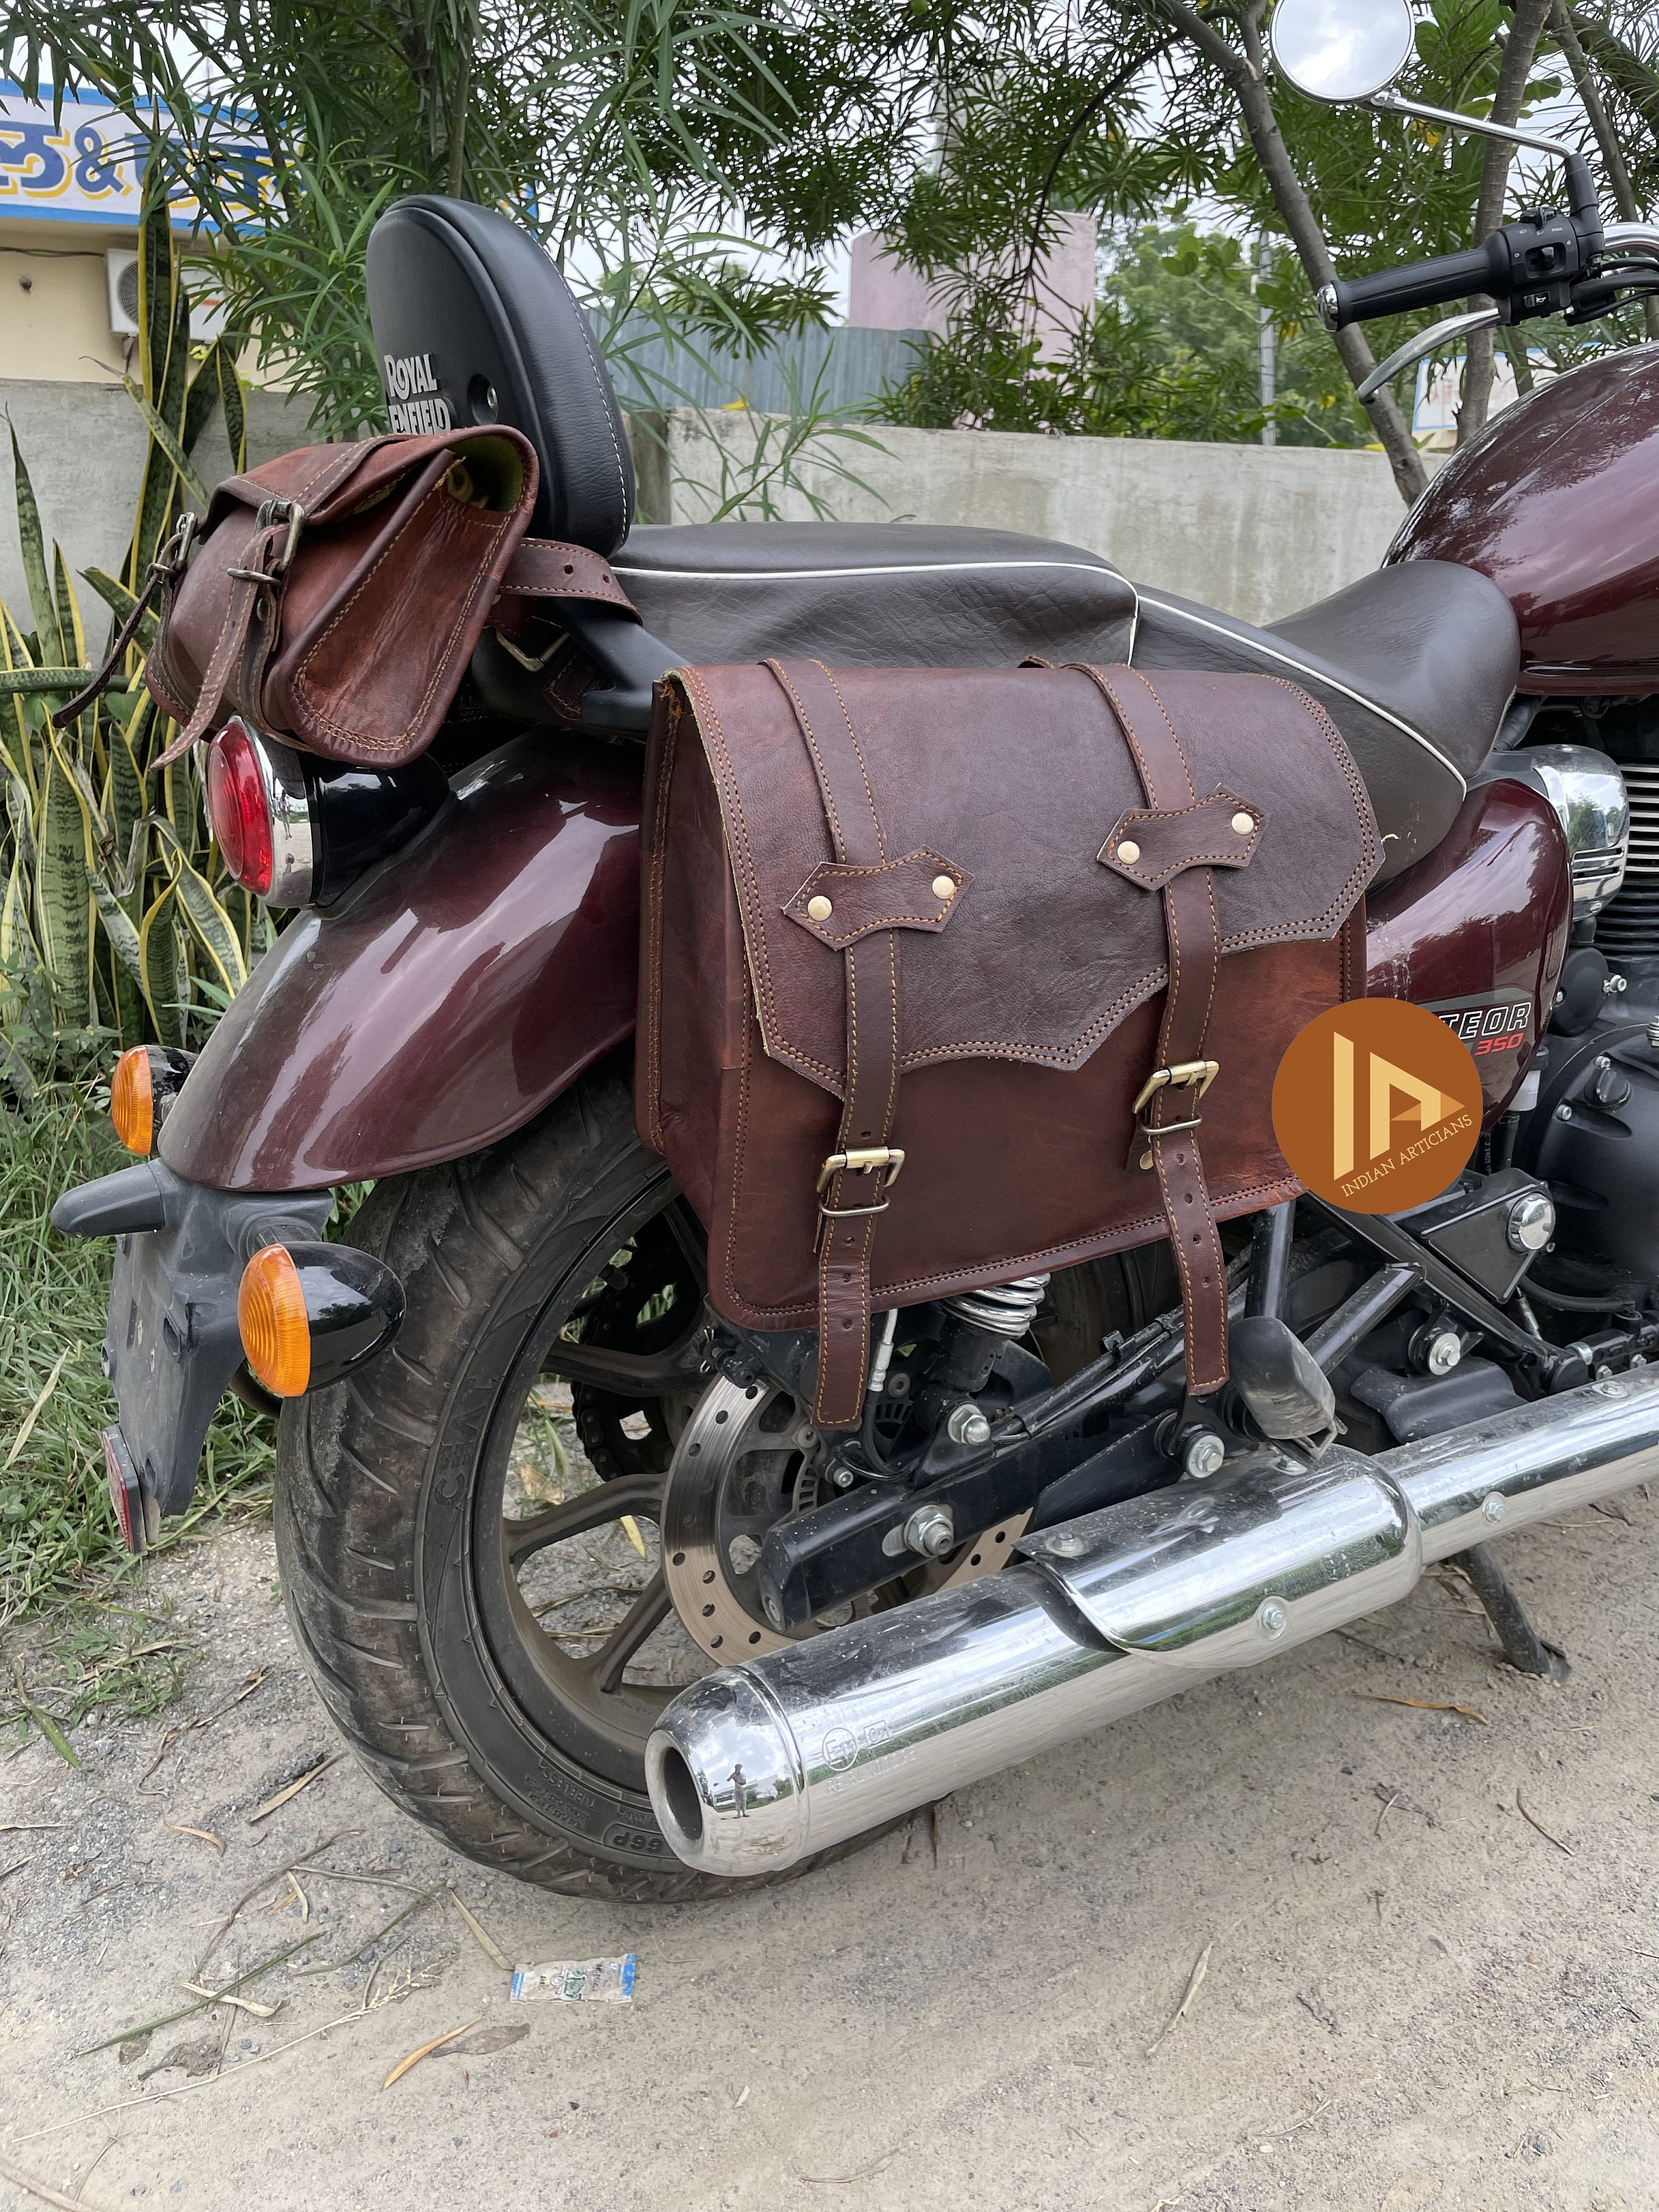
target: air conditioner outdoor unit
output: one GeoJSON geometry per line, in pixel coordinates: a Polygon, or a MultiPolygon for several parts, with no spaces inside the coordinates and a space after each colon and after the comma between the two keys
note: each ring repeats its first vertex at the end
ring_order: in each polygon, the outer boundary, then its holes
{"type": "MultiPolygon", "coordinates": [[[[135,250],[110,247],[106,252],[110,327],[112,333],[130,337],[138,334],[138,258],[135,250]]],[[[191,337],[198,345],[211,344],[225,328],[225,309],[218,301],[205,301],[198,295],[191,303],[191,337]]]]}
{"type": "Polygon", "coordinates": [[[110,328],[112,334],[135,337],[138,332],[138,257],[134,250],[111,248],[106,253],[110,328]]]}

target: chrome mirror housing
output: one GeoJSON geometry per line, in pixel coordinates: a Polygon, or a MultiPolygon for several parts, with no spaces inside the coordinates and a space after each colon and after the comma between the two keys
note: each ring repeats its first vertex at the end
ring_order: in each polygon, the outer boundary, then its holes
{"type": "Polygon", "coordinates": [[[1369,100],[1393,82],[1413,54],[1414,20],[1407,0],[1279,0],[1272,17],[1270,36],[1273,61],[1279,74],[1305,95],[1329,104],[1369,100]]]}

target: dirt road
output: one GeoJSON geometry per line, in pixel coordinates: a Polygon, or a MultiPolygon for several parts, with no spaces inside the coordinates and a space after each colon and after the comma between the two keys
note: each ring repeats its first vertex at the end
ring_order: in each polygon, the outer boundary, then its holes
{"type": "Polygon", "coordinates": [[[392,1811],[346,1756],[257,1822],[250,1815],[337,1748],[285,1630],[267,1533],[222,1535],[152,1571],[147,1592],[203,1650],[182,1705],[143,1723],[81,1728],[76,1771],[38,1741],[0,1768],[0,2207],[76,2201],[92,2212],[142,2201],[187,2212],[436,2212],[579,2207],[585,2212],[933,2212],[1085,2206],[1093,2212],[1650,2212],[1659,2195],[1659,1510],[1641,1495],[1518,1537],[1501,1554],[1541,1626],[1570,1649],[1574,1676],[1559,1691],[1510,1674],[1459,1583],[1431,1577],[1406,1607],[1212,1686],[967,1791],[850,1861],[787,1887],[694,1908],[616,1908],[545,1896],[457,1860],[392,1811]],[[637,1954],[634,2003],[521,2003],[448,1898],[449,1883],[513,1964],[637,1954]],[[242,1994],[272,2014],[216,2007],[87,2056],[76,2053],[165,2014],[297,1943],[242,1994]],[[400,2058],[468,2022],[467,2033],[383,2087],[400,2058]],[[1395,1701],[1468,1705],[1483,1720],[1395,1701]]]}

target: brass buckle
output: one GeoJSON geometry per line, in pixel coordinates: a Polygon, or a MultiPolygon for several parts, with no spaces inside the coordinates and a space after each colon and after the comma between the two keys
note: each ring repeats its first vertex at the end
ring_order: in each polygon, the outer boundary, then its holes
{"type": "Polygon", "coordinates": [[[225,572],[233,577],[255,583],[276,583],[284,576],[295,553],[305,520],[305,511],[299,502],[272,497],[264,501],[255,513],[255,528],[262,531],[287,521],[287,536],[281,551],[274,557],[268,570],[231,568],[225,572]]]}
{"type": "Polygon", "coordinates": [[[1141,1118],[1143,1109],[1159,1091],[1166,1087],[1190,1088],[1194,1091],[1194,1105],[1201,1101],[1220,1070],[1218,1061],[1206,1059],[1180,1063],[1154,1069],[1133,1102],[1134,1129],[1129,1150],[1128,1164],[1135,1164],[1138,1147],[1147,1146],[1138,1159],[1140,1170],[1150,1170],[1154,1164],[1151,1145],[1152,1138],[1176,1133],[1200,1127],[1202,1117],[1196,1115],[1183,1121],[1149,1127],[1141,1118]]]}

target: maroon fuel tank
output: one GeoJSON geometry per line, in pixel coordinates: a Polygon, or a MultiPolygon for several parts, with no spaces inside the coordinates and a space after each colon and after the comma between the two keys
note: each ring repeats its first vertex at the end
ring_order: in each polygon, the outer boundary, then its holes
{"type": "Polygon", "coordinates": [[[1551,1007],[1569,939],[1571,915],[1570,859],[1564,834],[1549,802],[1528,786],[1504,779],[1471,789],[1442,843],[1379,892],[1368,912],[1368,994],[1408,1000],[1440,1015],[1467,1043],[1480,1073],[1486,1127],[1498,1120],[1522,1081],[1551,1007]]]}
{"type": "Polygon", "coordinates": [[[457,802],[415,848],[330,913],[307,912],[292,923],[226,1012],[163,1124],[158,1150],[167,1164],[191,1180],[223,1189],[292,1191],[394,1174],[477,1151],[520,1126],[632,1030],[635,1012],[640,794],[638,750],[531,734],[485,757],[457,781],[457,802]]]}
{"type": "Polygon", "coordinates": [[[1429,559],[1461,563],[1490,576],[1510,598],[1522,633],[1522,691],[1553,695],[1641,693],[1659,690],[1659,346],[1649,344],[1614,352],[1543,386],[1492,420],[1474,441],[1453,456],[1407,517],[1384,560],[1429,559]]]}

